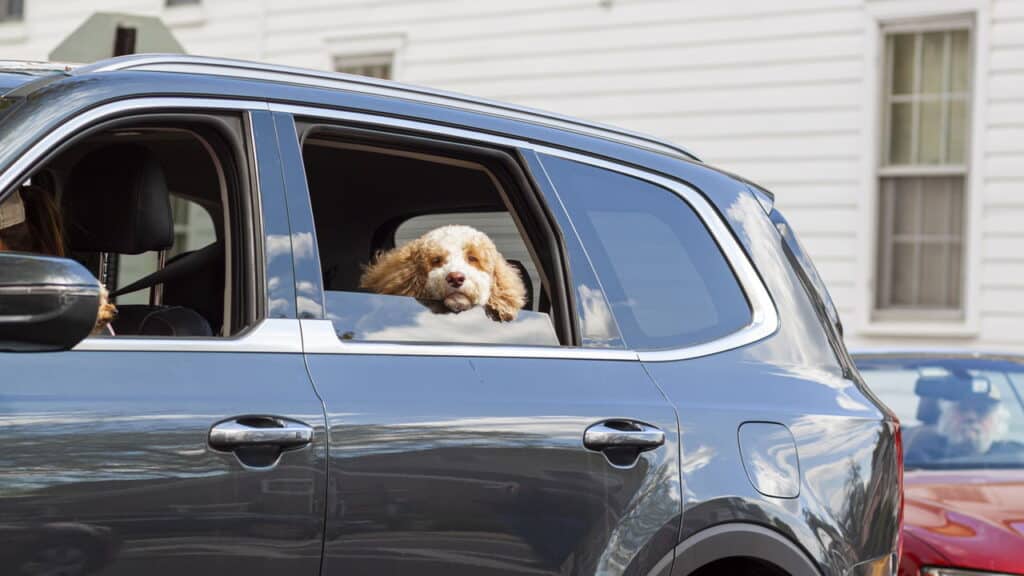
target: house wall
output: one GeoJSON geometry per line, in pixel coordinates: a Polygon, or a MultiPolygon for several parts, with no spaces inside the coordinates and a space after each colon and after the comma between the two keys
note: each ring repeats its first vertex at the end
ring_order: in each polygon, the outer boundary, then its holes
{"type": "Polygon", "coordinates": [[[557,111],[649,133],[680,143],[711,163],[742,174],[771,189],[813,257],[840,308],[850,345],[965,346],[1024,351],[1024,0],[729,0],[721,2],[662,0],[293,0],[206,0],[199,6],[164,8],[161,0],[26,0],[25,21],[0,25],[0,56],[41,59],[93,11],[125,11],[162,16],[189,53],[253,59],[316,68],[331,67],[334,55],[395,52],[394,73],[399,80],[557,111]],[[966,281],[967,313],[963,322],[883,324],[871,321],[874,265],[875,164],[878,140],[879,24],[903,18],[968,13],[977,16],[972,148],[967,207],[969,269],[966,281]]]}

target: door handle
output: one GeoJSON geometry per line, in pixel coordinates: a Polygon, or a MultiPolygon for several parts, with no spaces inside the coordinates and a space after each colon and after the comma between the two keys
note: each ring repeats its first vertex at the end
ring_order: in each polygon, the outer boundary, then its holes
{"type": "Polygon", "coordinates": [[[313,428],[303,423],[278,417],[264,416],[248,416],[221,422],[211,428],[209,434],[209,443],[211,447],[221,450],[234,450],[239,448],[261,446],[274,446],[282,448],[295,448],[307,445],[312,441],[313,428]]]}
{"type": "Polygon", "coordinates": [[[628,420],[610,420],[595,424],[586,429],[584,436],[584,445],[590,449],[600,451],[613,448],[632,448],[644,451],[656,448],[664,444],[665,440],[665,433],[658,428],[639,422],[628,420]]]}

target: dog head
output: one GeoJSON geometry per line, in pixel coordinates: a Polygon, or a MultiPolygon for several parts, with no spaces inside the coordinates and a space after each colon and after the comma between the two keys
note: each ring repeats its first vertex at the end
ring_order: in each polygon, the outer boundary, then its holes
{"type": "Polygon", "coordinates": [[[361,279],[361,287],[378,293],[409,296],[421,299],[441,301],[448,310],[459,312],[481,305],[486,306],[492,315],[503,321],[513,320],[525,302],[525,287],[517,271],[510,266],[487,235],[469,226],[451,225],[434,229],[415,240],[378,256],[375,262],[368,267],[361,279]]]}

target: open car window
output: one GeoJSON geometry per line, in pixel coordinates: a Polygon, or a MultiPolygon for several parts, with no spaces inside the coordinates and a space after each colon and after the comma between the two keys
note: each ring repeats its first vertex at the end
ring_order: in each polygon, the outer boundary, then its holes
{"type": "Polygon", "coordinates": [[[326,317],[332,321],[339,339],[357,341],[559,346],[562,342],[556,325],[553,277],[545,264],[559,261],[553,246],[528,225],[537,215],[525,216],[516,204],[516,197],[526,193],[504,171],[508,168],[495,158],[435,149],[428,145],[370,144],[351,138],[346,132],[322,126],[307,131],[302,148],[323,276],[326,317]]]}
{"type": "Polygon", "coordinates": [[[68,256],[81,262],[106,286],[117,313],[104,336],[205,338],[235,335],[256,321],[255,269],[246,265],[253,250],[250,219],[243,217],[245,205],[250,201],[241,117],[182,114],[112,120],[64,144],[41,165],[34,168],[25,193],[51,196],[58,214],[61,242],[68,256]]]}

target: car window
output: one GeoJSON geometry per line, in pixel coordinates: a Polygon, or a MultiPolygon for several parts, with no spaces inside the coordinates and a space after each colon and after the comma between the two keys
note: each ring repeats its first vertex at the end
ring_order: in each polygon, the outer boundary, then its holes
{"type": "Polygon", "coordinates": [[[55,193],[60,216],[63,241],[69,256],[81,262],[105,285],[116,311],[102,337],[138,336],[209,337],[233,335],[255,322],[254,273],[241,254],[253,249],[239,232],[251,225],[240,217],[248,196],[248,178],[244,176],[245,162],[231,153],[230,140],[243,137],[240,118],[225,114],[213,122],[205,115],[194,114],[163,123],[117,124],[82,135],[32,172],[32,185],[55,193]]]}
{"type": "Polygon", "coordinates": [[[710,341],[740,330],[751,322],[751,309],[728,263],[706,227],[690,206],[673,192],[642,180],[600,168],[545,155],[543,163],[598,274],[623,337],[629,346],[636,349],[661,349],[688,346],[710,341]]]}
{"type": "Polygon", "coordinates": [[[860,373],[871,388],[898,416],[904,431],[905,461],[908,468],[946,469],[969,468],[1024,468],[1024,406],[1021,402],[1021,385],[1024,381],[1024,367],[1016,363],[978,359],[958,359],[858,358],[856,362],[860,373]]]}
{"type": "Polygon", "coordinates": [[[526,235],[523,217],[515,218],[512,196],[522,193],[490,162],[427,149],[413,152],[349,141],[328,131],[315,133],[303,142],[303,152],[324,285],[324,311],[341,340],[387,342],[536,345],[557,346],[561,344],[552,317],[552,287],[536,254],[546,248],[538,238],[526,235]]]}

